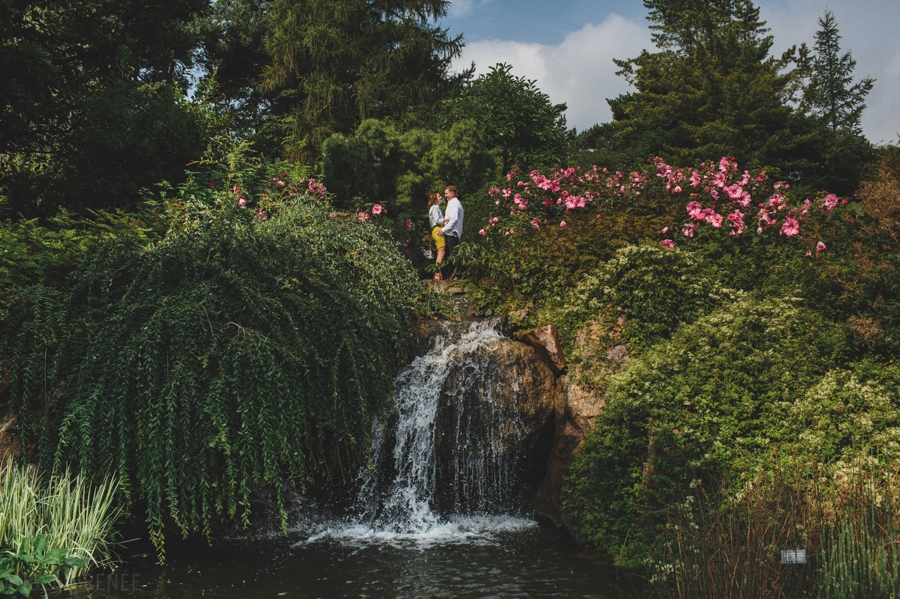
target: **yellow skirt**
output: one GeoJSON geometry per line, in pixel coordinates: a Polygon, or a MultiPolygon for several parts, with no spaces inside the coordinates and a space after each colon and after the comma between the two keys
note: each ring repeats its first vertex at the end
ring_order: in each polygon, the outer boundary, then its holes
{"type": "Polygon", "coordinates": [[[431,234],[433,238],[438,249],[444,248],[446,244],[445,237],[437,234],[437,232],[443,228],[438,225],[436,225],[432,230],[431,234]]]}

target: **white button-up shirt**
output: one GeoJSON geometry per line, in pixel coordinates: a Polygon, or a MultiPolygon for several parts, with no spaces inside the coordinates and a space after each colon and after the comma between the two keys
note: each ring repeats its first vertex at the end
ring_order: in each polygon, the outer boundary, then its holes
{"type": "Polygon", "coordinates": [[[448,201],[445,216],[449,221],[444,225],[443,230],[445,235],[455,235],[461,239],[462,236],[464,213],[461,203],[456,196],[448,201]]]}

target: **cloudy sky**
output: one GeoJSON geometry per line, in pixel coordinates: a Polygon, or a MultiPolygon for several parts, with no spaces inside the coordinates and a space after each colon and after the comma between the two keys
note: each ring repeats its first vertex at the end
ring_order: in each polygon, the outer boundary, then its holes
{"type": "MultiPolygon", "coordinates": [[[[582,130],[596,123],[612,120],[605,99],[628,91],[628,84],[616,74],[612,58],[635,58],[643,48],[653,50],[642,0],[452,0],[450,14],[440,23],[453,34],[463,34],[466,46],[456,65],[459,70],[475,62],[479,74],[500,61],[512,64],[514,74],[536,80],[539,87],[556,103],[567,103],[567,124],[582,130]]],[[[900,133],[900,0],[757,0],[762,16],[774,37],[774,53],[803,42],[812,47],[819,17],[829,8],[835,15],[841,36],[842,51],[851,51],[857,63],[855,78],[870,76],[877,80],[868,100],[862,123],[864,132],[872,142],[897,144],[900,133]]]]}

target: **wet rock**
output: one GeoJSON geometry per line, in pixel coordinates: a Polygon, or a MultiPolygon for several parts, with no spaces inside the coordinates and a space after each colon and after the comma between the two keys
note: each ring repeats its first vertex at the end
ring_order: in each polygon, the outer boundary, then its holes
{"type": "Polygon", "coordinates": [[[552,441],[557,411],[562,403],[557,378],[533,347],[516,341],[501,339],[480,346],[469,352],[458,350],[448,358],[448,373],[443,386],[435,422],[436,489],[435,502],[440,510],[446,513],[481,509],[484,505],[521,504],[532,498],[543,477],[552,441]],[[487,492],[507,495],[503,497],[485,497],[487,492]]]}
{"type": "Polygon", "coordinates": [[[554,438],[545,477],[536,495],[537,514],[550,520],[569,531],[578,542],[583,542],[574,529],[571,515],[562,505],[562,492],[565,479],[573,462],[580,451],[586,435],[605,404],[603,391],[589,388],[570,382],[565,375],[560,382],[564,390],[565,403],[562,417],[558,419],[554,433],[554,438]]]}
{"type": "MultiPolygon", "coordinates": [[[[576,541],[582,544],[587,541],[574,530],[572,514],[563,507],[562,490],[571,466],[580,451],[586,436],[605,405],[605,389],[577,382],[577,371],[571,379],[565,375],[560,382],[565,391],[564,409],[556,424],[553,443],[545,477],[538,491],[536,499],[537,508],[536,513],[567,529],[576,541]]],[[[608,330],[600,318],[589,324],[576,336],[576,345],[582,356],[603,360],[600,370],[612,375],[630,362],[629,349],[625,345],[603,348],[600,345],[604,339],[609,340],[608,330]]]]}
{"type": "Polygon", "coordinates": [[[554,325],[545,325],[547,326],[537,328],[524,335],[523,340],[534,348],[556,374],[560,374],[566,369],[566,363],[562,348],[559,341],[557,329],[554,325]]]}

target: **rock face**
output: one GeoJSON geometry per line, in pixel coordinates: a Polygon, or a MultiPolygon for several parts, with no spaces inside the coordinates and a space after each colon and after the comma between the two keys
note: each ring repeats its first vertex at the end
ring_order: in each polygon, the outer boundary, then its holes
{"type": "MultiPolygon", "coordinates": [[[[435,418],[435,507],[444,513],[480,511],[493,506],[509,506],[544,517],[567,529],[579,543],[572,516],[564,507],[562,493],[566,478],[588,432],[605,406],[603,389],[577,371],[566,374],[567,364],[554,326],[544,326],[529,332],[521,342],[503,338],[453,351],[446,360],[446,371],[435,418]]],[[[595,376],[615,373],[631,361],[626,345],[612,345],[620,338],[616,331],[628,323],[606,324],[598,314],[575,338],[580,364],[589,363],[595,376]]],[[[419,336],[443,335],[448,343],[459,336],[445,325],[420,326],[419,336]]]]}
{"type": "Polygon", "coordinates": [[[537,514],[550,520],[569,531],[577,541],[582,542],[573,527],[570,515],[562,506],[562,489],[570,467],[578,453],[587,433],[593,425],[593,421],[605,405],[602,392],[586,388],[576,384],[570,384],[567,376],[563,376],[560,382],[565,391],[563,408],[556,421],[553,444],[544,479],[536,496],[537,514]]]}
{"type": "MultiPolygon", "coordinates": [[[[605,405],[603,389],[570,381],[568,376],[564,376],[559,380],[565,396],[562,408],[557,414],[553,444],[545,476],[536,498],[537,514],[567,529],[579,543],[585,542],[574,529],[572,516],[563,505],[562,490],[570,468],[580,450],[586,435],[605,405]]],[[[630,358],[627,346],[617,345],[611,348],[602,346],[603,340],[611,338],[608,328],[599,317],[596,321],[590,323],[576,335],[576,346],[583,360],[602,361],[599,369],[609,374],[616,372],[629,363],[630,358]]],[[[619,322],[620,327],[627,324],[619,322]]]]}
{"type": "Polygon", "coordinates": [[[502,339],[479,346],[469,353],[458,350],[450,356],[435,423],[436,469],[436,486],[435,501],[442,512],[455,512],[481,509],[488,505],[509,504],[527,508],[539,485],[549,456],[555,425],[555,418],[562,396],[557,378],[550,368],[532,347],[512,340],[502,339]],[[516,481],[512,486],[504,483],[516,481]]]}
{"type": "Polygon", "coordinates": [[[535,349],[556,374],[562,374],[566,367],[566,362],[558,336],[556,327],[552,325],[537,328],[531,331],[524,337],[524,341],[535,349]]]}

